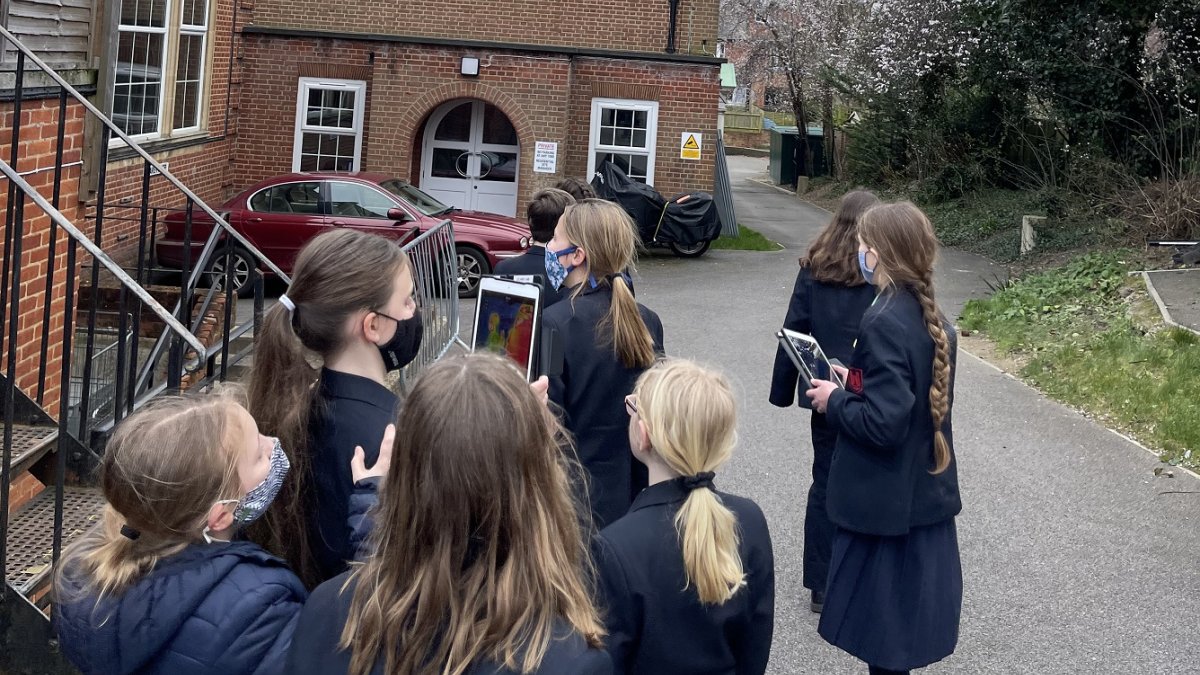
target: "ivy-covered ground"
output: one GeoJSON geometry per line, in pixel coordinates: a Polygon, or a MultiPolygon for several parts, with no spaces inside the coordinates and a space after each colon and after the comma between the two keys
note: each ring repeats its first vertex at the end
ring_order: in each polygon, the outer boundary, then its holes
{"type": "Polygon", "coordinates": [[[992,340],[1001,353],[1015,358],[1021,376],[1049,395],[1084,411],[1160,450],[1164,463],[1200,468],[1200,335],[1164,324],[1139,275],[1130,275],[1137,257],[1132,251],[1083,254],[1064,266],[1007,283],[988,299],[969,301],[960,318],[960,328],[979,332],[992,340]]]}

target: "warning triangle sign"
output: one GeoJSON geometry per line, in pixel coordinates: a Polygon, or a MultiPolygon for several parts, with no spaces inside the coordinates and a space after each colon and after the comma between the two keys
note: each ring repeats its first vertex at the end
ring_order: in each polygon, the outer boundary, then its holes
{"type": "Polygon", "coordinates": [[[683,149],[694,150],[700,149],[700,147],[696,140],[694,135],[689,135],[683,145],[683,149]]]}

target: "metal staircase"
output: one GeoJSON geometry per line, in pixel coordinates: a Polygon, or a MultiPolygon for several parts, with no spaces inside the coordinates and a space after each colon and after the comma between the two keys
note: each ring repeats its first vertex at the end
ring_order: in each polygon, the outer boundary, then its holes
{"type": "Polygon", "coordinates": [[[62,549],[97,521],[104,502],[94,484],[96,468],[109,432],[120,420],[156,396],[221,380],[253,349],[244,345],[262,315],[262,274],[252,272],[254,313],[238,324],[232,296],[221,291],[232,283],[234,244],[286,282],[286,275],[73,87],[1,26],[0,52],[16,54],[12,118],[10,152],[0,162],[6,196],[3,271],[0,275],[0,393],[3,404],[3,452],[0,463],[0,554],[5,582],[0,591],[0,673],[74,673],[58,652],[48,617],[52,611],[49,581],[62,549]],[[30,142],[21,109],[32,100],[24,90],[25,75],[39,71],[53,82],[56,92],[35,91],[38,106],[57,99],[54,166],[30,166],[21,149],[30,142]],[[191,242],[192,214],[203,212],[218,226],[188,249],[183,273],[167,276],[153,266],[153,243],[160,213],[186,212],[185,240],[191,242]],[[81,110],[96,132],[96,157],[82,157],[100,174],[94,202],[81,209],[62,188],[79,170],[79,162],[64,162],[65,148],[76,147],[66,133],[67,119],[81,110]],[[120,139],[143,165],[140,193],[109,205],[105,197],[119,188],[108,184],[109,139],[120,139]],[[107,251],[116,244],[105,225],[123,219],[138,225],[137,256],[120,264],[107,251]],[[53,171],[46,196],[29,179],[53,171]],[[229,276],[220,279],[207,271],[222,257],[229,276]],[[161,184],[150,190],[151,175],[168,183],[171,195],[163,197],[161,184]],[[76,219],[66,217],[63,210],[79,212],[76,219]]]}

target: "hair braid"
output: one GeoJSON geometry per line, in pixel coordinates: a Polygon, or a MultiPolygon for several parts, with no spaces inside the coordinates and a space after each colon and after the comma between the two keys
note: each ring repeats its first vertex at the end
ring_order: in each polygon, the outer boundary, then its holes
{"type": "Polygon", "coordinates": [[[949,411],[950,364],[949,341],[942,322],[942,317],[934,299],[931,275],[927,276],[915,285],[916,294],[921,306],[926,327],[935,345],[935,355],[929,396],[934,432],[934,453],[935,465],[931,473],[937,474],[947,470],[951,460],[949,445],[942,430],[943,423],[949,411]]]}

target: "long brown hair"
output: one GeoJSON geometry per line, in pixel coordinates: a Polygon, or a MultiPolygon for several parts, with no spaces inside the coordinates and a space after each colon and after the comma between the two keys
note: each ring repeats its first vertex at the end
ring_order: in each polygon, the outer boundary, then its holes
{"type": "MultiPolygon", "coordinates": [[[[645,368],[653,363],[655,356],[653,339],[641,315],[636,301],[624,273],[634,271],[638,241],[636,226],[626,212],[616,204],[598,199],[587,199],[567,207],[560,221],[567,239],[586,253],[585,267],[591,280],[598,284],[612,286],[612,303],[601,324],[611,338],[613,347],[619,361],[627,368],[645,368]]],[[[581,284],[575,291],[576,296],[584,289],[581,284]]]]}
{"type": "Polygon", "coordinates": [[[866,283],[859,269],[857,258],[857,231],[859,219],[870,208],[881,202],[874,193],[864,190],[855,190],[845,194],[841,199],[837,210],[830,222],[811,245],[806,256],[800,259],[800,266],[810,268],[812,279],[821,282],[853,287],[866,283]]]}
{"type": "Polygon", "coordinates": [[[241,497],[237,472],[239,423],[235,415],[239,407],[236,394],[227,389],[225,394],[203,396],[158,398],[120,423],[109,440],[100,465],[100,486],[106,502],[99,526],[66,549],[56,572],[56,588],[61,598],[77,590],[96,593],[98,598],[121,593],[162,559],[182,551],[188,544],[198,541],[210,509],[216,501],[241,497]],[[121,534],[122,525],[140,533],[132,538],[121,534]],[[68,569],[73,579],[69,584],[63,575],[68,569]],[[71,589],[80,580],[86,587],[71,589]]]}
{"type": "MultiPolygon", "coordinates": [[[[714,471],[728,460],[736,441],[736,403],[730,384],[724,376],[689,361],[673,359],[659,363],[642,374],[635,388],[640,418],[645,425],[654,452],[679,474],[688,475],[714,471]]],[[[707,604],[724,604],[747,584],[739,551],[739,536],[736,517],[709,488],[691,490],[675,518],[689,585],[695,585],[700,600],[707,604]]]]}
{"type": "Polygon", "coordinates": [[[590,565],[569,483],[569,461],[559,447],[566,435],[546,406],[535,398],[520,373],[504,357],[479,353],[446,358],[430,367],[415,383],[400,414],[392,461],[371,537],[372,555],[353,571],[345,587],[356,586],[339,647],[351,650],[350,674],[368,674],[381,655],[385,660],[384,672],[458,675],[483,658],[527,673],[537,667],[547,651],[556,620],[562,620],[597,648],[604,632],[589,592],[590,565]]]}
{"type": "Polygon", "coordinates": [[[934,300],[933,271],[937,256],[938,242],[931,223],[925,214],[910,201],[874,206],[864,214],[859,223],[859,238],[876,253],[878,261],[875,271],[876,283],[880,288],[895,287],[910,287],[920,303],[926,328],[936,348],[929,395],[934,433],[934,474],[945,472],[951,461],[951,450],[941,427],[949,411],[950,381],[950,344],[944,325],[944,317],[934,300]]]}
{"type": "Polygon", "coordinates": [[[311,491],[306,489],[311,471],[309,440],[310,420],[318,399],[317,385],[319,370],[310,364],[335,353],[345,343],[347,318],[359,310],[385,307],[394,291],[393,278],[410,265],[407,256],[394,242],[378,236],[341,228],[313,238],[299,253],[287,295],[297,308],[292,313],[280,302],[267,313],[257,335],[254,362],[249,390],[250,410],[262,433],[278,437],[287,453],[292,467],[278,496],[264,516],[247,530],[248,537],[286,560],[309,588],[323,580],[309,545],[306,499],[311,499],[311,491]]]}

